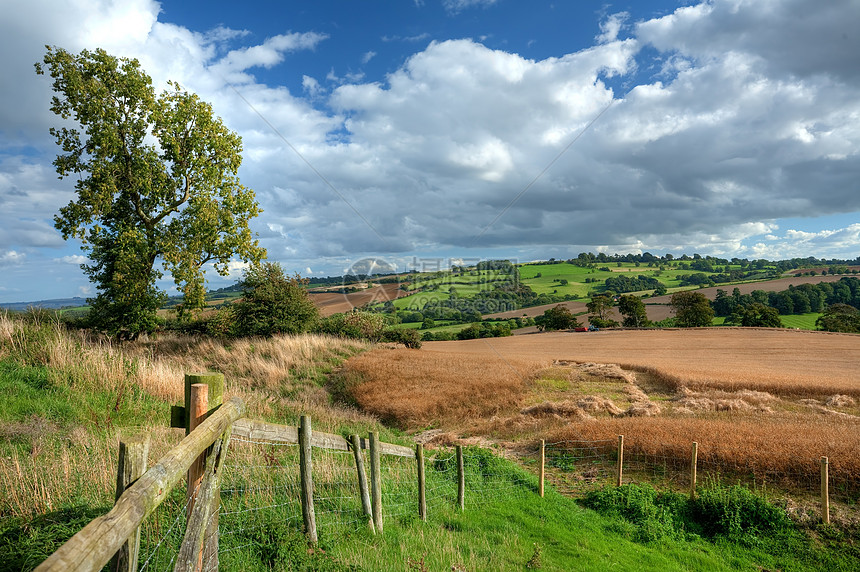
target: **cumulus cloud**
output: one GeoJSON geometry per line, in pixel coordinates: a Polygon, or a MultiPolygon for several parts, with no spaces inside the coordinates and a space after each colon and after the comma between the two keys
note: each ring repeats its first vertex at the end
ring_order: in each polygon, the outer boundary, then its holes
{"type": "MultiPolygon", "coordinates": [[[[296,30],[259,40],[243,29],[193,30],[159,21],[159,5],[149,0],[97,1],[87,10],[72,2],[50,10],[48,0],[35,0],[0,21],[0,46],[17,55],[6,63],[9,80],[0,85],[0,124],[7,149],[0,157],[0,252],[31,253],[30,249],[63,246],[51,218],[72,196],[72,181],[57,181],[52,170],[48,81],[33,74],[32,63],[42,58],[46,42],[76,50],[103,46],[113,53],[138,57],[160,87],[170,78],[199,93],[244,140],[243,184],[255,189],[264,212],[254,224],[271,257],[297,270],[332,268],[324,259],[344,261],[375,253],[398,259],[420,251],[520,252],[525,259],[599,248],[612,252],[643,250],[782,257],[807,249],[803,255],[850,254],[859,237],[851,224],[826,234],[780,231],[775,220],[788,217],[819,217],[860,211],[860,102],[857,98],[859,37],[852,28],[860,18],[860,4],[846,0],[832,2],[715,0],[681,8],[666,16],[633,23],[625,12],[605,17],[593,47],[537,60],[467,39],[435,41],[416,51],[388,75],[370,82],[359,73],[331,70],[326,89],[311,75],[302,76],[300,93],[258,82],[255,72],[283,64],[297,50],[313,50],[327,40],[324,34],[296,30]],[[38,157],[20,152],[17,144],[38,150],[38,157]]],[[[493,5],[493,1],[444,0],[448,13],[493,5]]],[[[387,36],[382,41],[427,41],[430,35],[387,36]]],[[[70,258],[63,252],[44,257],[48,260],[70,258]]]]}
{"type": "Polygon", "coordinates": [[[13,265],[19,264],[23,263],[26,256],[22,253],[17,252],[13,250],[4,252],[0,252],[0,266],[13,265]]]}

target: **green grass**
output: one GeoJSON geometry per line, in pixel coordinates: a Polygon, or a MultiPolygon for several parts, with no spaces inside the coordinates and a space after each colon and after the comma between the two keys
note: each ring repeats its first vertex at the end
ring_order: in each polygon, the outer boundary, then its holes
{"type": "Polygon", "coordinates": [[[398,309],[420,310],[429,303],[436,301],[445,300],[451,297],[449,294],[439,291],[420,291],[410,295],[399,298],[393,301],[394,306],[398,309]]]}
{"type": "MultiPolygon", "coordinates": [[[[245,508],[239,514],[222,516],[221,570],[305,570],[597,570],[712,571],[745,570],[851,570],[859,552],[853,540],[838,530],[822,526],[808,534],[789,521],[782,510],[739,487],[703,489],[696,504],[683,496],[630,485],[596,491],[582,505],[548,487],[545,498],[537,494],[537,478],[511,462],[480,449],[466,449],[466,510],[456,507],[456,473],[451,452],[431,452],[426,465],[428,521],[418,520],[413,461],[383,459],[384,533],[372,535],[362,523],[358,499],[317,500],[318,547],[310,550],[301,532],[302,520],[291,488],[285,488],[285,510],[278,496],[268,496],[270,507],[245,506],[227,495],[225,509],[245,508]]],[[[24,523],[16,519],[0,520],[0,569],[31,569],[64,540],[107,507],[73,505],[24,523]]],[[[174,519],[182,515],[184,492],[179,486],[145,527],[142,555],[155,554],[159,563],[171,558],[180,539],[177,534],[156,548],[174,519]]],[[[270,472],[295,480],[287,458],[279,456],[288,470],[273,465],[270,472]]],[[[344,455],[342,480],[352,477],[348,454],[344,455]]],[[[319,487],[318,497],[335,497],[323,486],[319,487]]],[[[334,453],[314,452],[321,457],[334,453]]]]}
{"type": "Polygon", "coordinates": [[[819,313],[806,313],[808,314],[792,315],[786,315],[780,316],[783,326],[787,328],[792,328],[806,330],[816,330],[816,320],[823,314],[819,313]]]}
{"type": "Polygon", "coordinates": [[[0,418],[0,423],[34,423],[45,422],[58,425],[62,430],[78,425],[107,429],[113,426],[142,425],[169,413],[169,406],[161,401],[153,398],[129,384],[118,381],[116,389],[109,391],[84,391],[55,379],[48,368],[41,366],[25,366],[10,360],[0,361],[0,418]]]}

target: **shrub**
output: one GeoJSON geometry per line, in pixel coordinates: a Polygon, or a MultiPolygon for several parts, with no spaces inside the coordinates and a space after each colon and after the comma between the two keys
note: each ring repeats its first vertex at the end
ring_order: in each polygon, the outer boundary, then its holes
{"type": "Polygon", "coordinates": [[[317,331],[334,336],[368,340],[374,342],[381,341],[386,327],[385,317],[381,314],[357,311],[347,313],[337,314],[321,319],[317,327],[317,331]]]}
{"type": "Polygon", "coordinates": [[[412,349],[420,349],[423,337],[421,335],[416,329],[395,329],[391,328],[384,331],[383,334],[383,340],[389,342],[401,343],[406,347],[412,349]]]}
{"type": "Polygon", "coordinates": [[[242,282],[243,298],[233,305],[235,316],[235,333],[240,336],[271,336],[275,334],[295,334],[308,331],[318,319],[318,310],[310,299],[304,287],[307,281],[302,279],[297,275],[292,278],[286,276],[281,266],[276,263],[267,262],[249,267],[242,282]]]}
{"type": "Polygon", "coordinates": [[[729,486],[711,485],[701,488],[695,500],[691,501],[691,516],[702,528],[702,534],[709,536],[720,535],[736,539],[749,534],[765,534],[780,531],[792,525],[785,511],[768,503],[765,499],[746,488],[738,485],[729,486]]]}

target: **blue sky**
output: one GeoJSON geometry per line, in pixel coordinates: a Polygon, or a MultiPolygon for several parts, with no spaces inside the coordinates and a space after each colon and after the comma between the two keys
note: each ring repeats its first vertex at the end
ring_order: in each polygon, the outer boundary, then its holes
{"type": "MultiPolygon", "coordinates": [[[[4,2],[0,34],[6,76],[0,88],[0,303],[95,294],[78,266],[85,260],[78,244],[63,241],[51,223],[55,212],[73,198],[73,181],[57,179],[50,164],[57,152],[47,130],[58,121],[49,111],[50,82],[32,72],[47,43],[73,51],[102,47],[115,55],[138,58],[158,87],[173,79],[210,102],[227,126],[242,135],[245,149],[241,180],[255,190],[264,213],[252,224],[270,258],[303,275],[338,275],[365,258],[381,259],[402,270],[498,256],[520,260],[575,257],[581,251],[711,254],[731,258],[856,258],[860,253],[860,83],[860,3],[853,0],[737,0],[628,2],[473,0],[258,2],[115,0],[4,2]]],[[[208,273],[212,288],[235,282],[244,267],[238,260],[227,278],[208,273]]]]}

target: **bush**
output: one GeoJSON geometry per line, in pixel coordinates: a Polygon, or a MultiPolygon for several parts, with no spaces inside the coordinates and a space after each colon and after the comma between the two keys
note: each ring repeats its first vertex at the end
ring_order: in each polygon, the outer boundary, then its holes
{"type": "Polygon", "coordinates": [[[729,486],[714,484],[699,489],[697,497],[692,500],[675,492],[658,492],[651,486],[630,484],[619,487],[609,487],[588,493],[582,502],[587,507],[607,516],[619,517],[633,525],[633,536],[636,541],[649,542],[667,538],[681,538],[691,533],[709,537],[722,536],[734,541],[742,540],[749,541],[761,536],[775,535],[789,529],[792,524],[786,512],[748,489],[737,485],[729,486]]]}
{"type": "Polygon", "coordinates": [[[242,282],[243,298],[233,305],[235,316],[235,334],[241,336],[271,336],[275,334],[293,334],[309,331],[318,318],[318,310],[310,299],[304,287],[308,281],[301,279],[298,275],[292,278],[286,277],[280,264],[267,262],[249,267],[242,282]]]}
{"type": "Polygon", "coordinates": [[[422,340],[423,338],[416,329],[395,329],[391,328],[384,331],[383,334],[383,340],[387,342],[401,343],[406,347],[412,349],[420,349],[422,345],[422,340]]]}
{"type": "Polygon", "coordinates": [[[616,487],[609,487],[588,493],[583,501],[586,506],[604,515],[620,517],[634,525],[633,540],[647,543],[667,538],[683,537],[684,525],[682,520],[684,497],[675,493],[662,493],[647,485],[631,485],[616,487]]]}
{"type": "Polygon", "coordinates": [[[691,501],[691,518],[701,526],[703,535],[709,536],[720,535],[738,539],[745,535],[767,534],[788,528],[791,524],[787,512],[768,503],[765,499],[746,488],[737,485],[729,486],[713,485],[701,488],[695,500],[691,501]]]}
{"type": "Polygon", "coordinates": [[[368,312],[354,311],[349,313],[337,314],[321,319],[317,326],[318,332],[340,337],[359,339],[364,339],[374,342],[381,341],[386,327],[386,321],[384,315],[368,312]]]}

